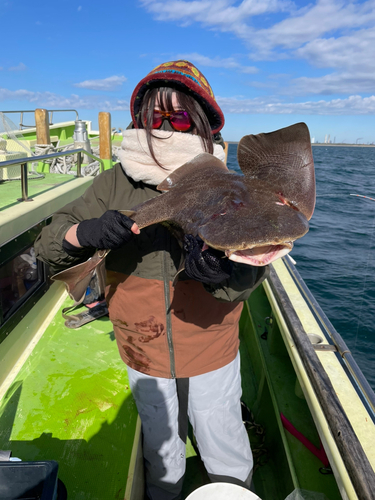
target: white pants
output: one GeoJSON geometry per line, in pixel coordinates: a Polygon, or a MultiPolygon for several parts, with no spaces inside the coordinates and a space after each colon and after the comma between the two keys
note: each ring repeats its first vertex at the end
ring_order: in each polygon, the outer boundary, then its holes
{"type": "MultiPolygon", "coordinates": [[[[241,393],[240,358],[238,353],[235,360],[222,368],[189,379],[188,416],[193,428],[200,454],[208,474],[216,476],[228,476],[244,482],[252,476],[253,460],[248,437],[242,420],[240,402],[241,393]]],[[[149,497],[153,500],[171,500],[179,498],[185,469],[185,445],[178,435],[178,403],[175,380],[148,376],[128,367],[129,382],[142,423],[143,439],[143,448],[146,470],[146,484],[149,497]]]]}

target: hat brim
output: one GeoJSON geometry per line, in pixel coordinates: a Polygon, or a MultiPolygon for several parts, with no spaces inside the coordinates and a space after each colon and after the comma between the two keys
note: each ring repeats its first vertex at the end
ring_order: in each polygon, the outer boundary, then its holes
{"type": "Polygon", "coordinates": [[[156,74],[148,75],[139,82],[132,94],[130,106],[133,123],[137,128],[137,118],[143,98],[147,90],[158,87],[171,87],[191,95],[199,102],[208,119],[213,134],[217,133],[223,128],[225,121],[223,113],[215,100],[203,90],[201,86],[196,83],[191,79],[188,87],[184,82],[185,76],[174,73],[166,73],[161,77],[156,74]],[[204,91],[204,97],[202,94],[204,91]]]}

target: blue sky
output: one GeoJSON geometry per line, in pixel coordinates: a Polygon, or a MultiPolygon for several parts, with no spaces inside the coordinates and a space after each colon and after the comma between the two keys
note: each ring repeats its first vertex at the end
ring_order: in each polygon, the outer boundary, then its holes
{"type": "MultiPolygon", "coordinates": [[[[99,111],[111,111],[113,127],[124,128],[130,123],[129,103],[132,91],[139,80],[158,64],[180,58],[188,59],[196,65],[207,78],[226,117],[223,135],[225,140],[238,140],[245,134],[271,131],[304,120],[309,127],[311,136],[321,142],[328,133],[335,142],[375,143],[375,0],[356,2],[329,0],[307,2],[283,0],[208,0],[196,1],[174,0],[124,0],[119,2],[98,0],[60,0],[56,2],[37,0],[0,0],[0,20],[2,39],[0,55],[0,110],[34,109],[41,106],[50,109],[74,108],[79,111],[80,118],[92,120],[95,129],[99,111]]],[[[74,115],[56,115],[56,119],[73,119],[74,115]]]]}

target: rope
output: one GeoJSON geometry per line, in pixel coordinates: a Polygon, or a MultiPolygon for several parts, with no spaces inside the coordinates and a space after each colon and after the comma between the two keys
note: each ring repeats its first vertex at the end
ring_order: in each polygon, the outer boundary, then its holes
{"type": "MultiPolygon", "coordinates": [[[[50,165],[49,171],[52,173],[68,174],[77,175],[72,170],[75,166],[77,162],[77,155],[71,155],[69,156],[64,156],[46,160],[44,162],[50,165]]],[[[100,172],[100,161],[95,160],[90,163],[82,167],[81,172],[83,176],[97,176],[100,172]]],[[[35,147],[35,155],[45,155],[54,153],[58,150],[52,145],[47,145],[37,144],[35,147]]],[[[62,148],[59,148],[62,153],[70,150],[75,149],[74,142],[62,148]]],[[[95,156],[99,156],[99,147],[93,147],[92,151],[95,156]]]]}
{"type": "Polygon", "coordinates": [[[251,447],[254,463],[254,472],[260,467],[264,465],[268,462],[269,458],[268,450],[265,446],[266,435],[264,429],[261,425],[256,423],[254,416],[251,410],[247,407],[243,401],[241,401],[242,417],[243,422],[248,433],[251,431],[255,432],[255,439],[250,439],[251,447]],[[254,441],[258,441],[255,445],[254,441]]]}
{"type": "MultiPolygon", "coordinates": [[[[75,167],[77,160],[77,155],[70,155],[44,160],[44,163],[49,164],[49,173],[55,173],[76,175],[76,172],[71,170],[75,167]]],[[[34,154],[36,156],[48,155],[49,154],[56,153],[58,149],[63,152],[73,149],[75,149],[74,142],[62,148],[58,148],[51,144],[36,144],[34,154]]],[[[100,172],[100,161],[90,159],[91,163],[87,164],[81,168],[81,174],[84,176],[97,176],[100,172]]],[[[28,178],[31,179],[44,178],[45,175],[36,171],[37,161],[31,162],[31,170],[28,174],[28,178]]],[[[118,153],[122,148],[114,146],[112,149],[112,159],[116,164],[119,160],[118,153]]],[[[98,157],[99,155],[99,146],[92,147],[92,154],[98,157]]],[[[22,177],[13,177],[5,181],[19,181],[22,177]]]]}
{"type": "MultiPolygon", "coordinates": [[[[49,172],[52,173],[68,174],[75,164],[74,157],[73,155],[71,156],[66,156],[49,159],[44,162],[50,165],[49,172]]],[[[53,145],[37,144],[35,146],[35,153],[37,156],[42,155],[46,155],[54,153],[57,151],[53,145]]],[[[71,144],[64,147],[61,151],[68,151],[69,149],[73,149],[74,145],[75,144],[71,144]]]]}

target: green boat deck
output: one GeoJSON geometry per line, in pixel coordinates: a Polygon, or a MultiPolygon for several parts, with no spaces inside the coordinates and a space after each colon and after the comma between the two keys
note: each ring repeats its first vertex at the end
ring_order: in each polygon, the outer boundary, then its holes
{"type": "MultiPolygon", "coordinates": [[[[75,179],[75,175],[64,174],[44,173],[42,178],[32,178],[28,179],[28,195],[30,198],[34,198],[48,191],[68,182],[70,182],[75,179]]],[[[0,183],[0,212],[11,207],[26,202],[18,201],[18,199],[22,197],[21,180],[6,180],[1,182],[0,183]]]]}
{"type": "Polygon", "coordinates": [[[75,331],[64,327],[61,313],[58,313],[20,371],[1,403],[0,431],[1,439],[0,449],[12,449],[13,455],[25,461],[54,460],[59,461],[59,476],[67,487],[69,498],[80,500],[124,498],[124,494],[131,453],[123,450],[132,450],[137,416],[135,404],[129,389],[126,369],[119,356],[111,324],[108,318],[98,320],[75,331]]]}
{"type": "MultiPolygon", "coordinates": [[[[109,500],[124,499],[137,421],[137,412],[128,384],[126,367],[120,358],[110,321],[105,317],[75,330],[65,328],[60,310],[55,316],[7,391],[0,404],[0,449],[8,449],[24,461],[57,460],[59,464],[59,477],[66,485],[69,500],[109,500]]],[[[250,440],[257,456],[257,448],[265,449],[256,468],[254,482],[257,494],[264,500],[282,500],[297,487],[318,492],[324,492],[329,500],[341,499],[333,475],[324,475],[319,472],[322,463],[294,437],[283,430],[279,415],[280,411],[314,444],[319,447],[319,438],[305,400],[295,394],[296,376],[277,328],[268,332],[268,340],[260,338],[266,327],[265,318],[270,316],[269,304],[262,287],[253,294],[250,304],[252,317],[246,304],[241,321],[241,343],[243,399],[254,413],[256,422],[262,426],[264,434],[249,429],[250,440]]],[[[203,465],[189,441],[187,448],[187,471],[184,489],[184,498],[198,486],[208,481],[203,465]]],[[[62,307],[71,304],[68,298],[62,307]]]]}

